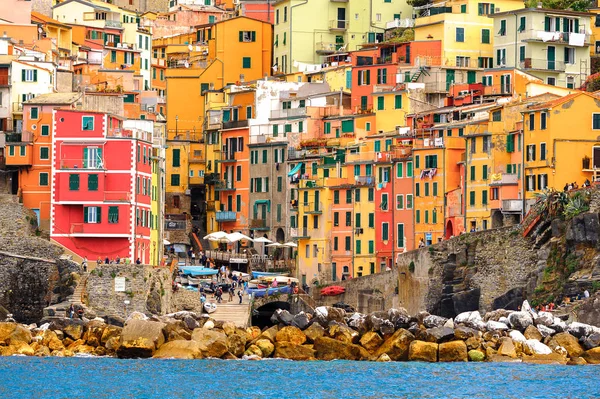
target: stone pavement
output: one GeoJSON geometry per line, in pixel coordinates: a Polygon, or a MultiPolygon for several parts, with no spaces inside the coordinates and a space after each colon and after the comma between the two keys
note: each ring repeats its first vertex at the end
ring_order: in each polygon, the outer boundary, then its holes
{"type": "MultiPolygon", "coordinates": [[[[224,293],[222,302],[217,304],[217,310],[209,316],[216,320],[233,322],[236,326],[244,328],[249,327],[250,311],[251,307],[249,302],[248,295],[244,295],[242,304],[239,304],[239,298],[235,295],[233,302],[227,302],[229,295],[228,293],[224,293]]],[[[210,294],[206,301],[211,302],[215,301],[210,294]]]]}

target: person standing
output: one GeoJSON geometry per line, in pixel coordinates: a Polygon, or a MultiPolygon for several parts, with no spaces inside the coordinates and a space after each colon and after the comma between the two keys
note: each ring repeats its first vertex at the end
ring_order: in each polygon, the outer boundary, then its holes
{"type": "Polygon", "coordinates": [[[87,272],[88,262],[87,257],[84,257],[82,263],[82,268],[84,273],[87,272]]]}
{"type": "Polygon", "coordinates": [[[242,295],[242,290],[240,290],[242,289],[238,290],[239,304],[242,304],[243,294],[242,295]]]}
{"type": "Polygon", "coordinates": [[[191,257],[191,264],[194,265],[196,264],[196,256],[194,252],[192,250],[191,257]]]}
{"type": "Polygon", "coordinates": [[[234,289],[235,288],[231,287],[230,288],[228,291],[229,295],[229,299],[228,302],[232,302],[234,298],[234,291],[233,293],[234,289]]]}
{"type": "Polygon", "coordinates": [[[70,319],[73,319],[74,313],[75,313],[74,306],[72,303],[69,308],[69,315],[70,319]]]}

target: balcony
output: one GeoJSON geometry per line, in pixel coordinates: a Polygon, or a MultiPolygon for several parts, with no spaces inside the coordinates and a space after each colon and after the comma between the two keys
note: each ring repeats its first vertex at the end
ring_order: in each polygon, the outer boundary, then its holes
{"type": "Polygon", "coordinates": [[[505,213],[520,213],[522,210],[523,201],[518,199],[511,199],[507,200],[502,200],[502,212],[505,213]]]}
{"type": "Polygon", "coordinates": [[[304,228],[291,228],[290,231],[290,236],[294,238],[301,239],[309,239],[310,237],[309,229],[306,227],[302,227],[304,228]]]}
{"type": "Polygon", "coordinates": [[[578,46],[577,40],[583,38],[583,45],[587,47],[590,43],[590,35],[582,33],[568,32],[548,32],[540,30],[530,29],[519,32],[519,39],[522,41],[530,41],[548,43],[552,44],[553,43],[565,44],[569,45],[578,46]]]}
{"type": "Polygon", "coordinates": [[[5,142],[8,143],[32,143],[33,141],[33,134],[30,132],[14,133],[16,132],[10,132],[5,133],[5,142]]]}
{"type": "Polygon", "coordinates": [[[104,201],[107,202],[129,202],[131,201],[131,197],[130,192],[122,191],[104,191],[104,201]]]}
{"type": "Polygon", "coordinates": [[[189,184],[192,185],[200,185],[204,184],[204,176],[194,176],[189,178],[189,184]]]}
{"type": "Polygon", "coordinates": [[[322,55],[329,55],[334,53],[340,50],[344,45],[343,43],[325,42],[317,42],[315,46],[315,50],[317,54],[322,55]]]}
{"type": "Polygon", "coordinates": [[[129,237],[128,226],[124,226],[120,229],[126,229],[126,231],[114,231],[118,227],[114,225],[109,225],[98,223],[71,223],[70,228],[70,236],[93,236],[99,234],[111,234],[111,237],[129,237]]]}
{"type": "Polygon", "coordinates": [[[230,129],[243,128],[248,127],[248,120],[237,120],[235,121],[223,121],[222,124],[222,128],[220,128],[224,130],[226,129],[230,129]]]}
{"type": "Polygon", "coordinates": [[[366,186],[370,187],[374,186],[375,182],[375,177],[373,176],[355,176],[355,185],[360,186],[366,186]]]}
{"type": "Polygon", "coordinates": [[[221,151],[221,159],[217,161],[219,162],[226,163],[236,162],[235,156],[235,152],[233,151],[228,150],[224,149],[222,153],[221,151]]]}
{"type": "Polygon", "coordinates": [[[302,203],[302,209],[305,214],[322,214],[323,208],[323,206],[321,202],[316,203],[314,202],[309,202],[305,203],[302,203]]]}
{"type": "Polygon", "coordinates": [[[298,212],[299,205],[298,204],[298,200],[291,200],[290,203],[290,210],[293,212],[298,212]]]}
{"type": "Polygon", "coordinates": [[[526,70],[554,71],[559,72],[564,72],[566,68],[566,65],[564,61],[552,61],[545,59],[539,59],[525,58],[524,61],[519,63],[520,68],[526,70]]]}
{"type": "Polygon", "coordinates": [[[514,185],[518,185],[518,176],[515,174],[506,174],[496,175],[492,174],[491,177],[490,186],[514,185]]]}
{"type": "Polygon", "coordinates": [[[216,214],[216,221],[219,222],[229,222],[236,221],[237,219],[237,213],[232,211],[217,211],[216,214]]]}
{"type": "Polygon", "coordinates": [[[122,28],[122,22],[117,20],[106,20],[105,23],[105,27],[110,28],[122,28]]]}
{"type": "Polygon", "coordinates": [[[60,159],[60,169],[104,169],[104,163],[102,159],[86,159],[80,158],[82,159],[76,158],[78,159],[60,159]]]}
{"type": "Polygon", "coordinates": [[[414,27],[414,20],[410,18],[406,18],[402,19],[395,19],[392,21],[386,23],[386,29],[403,28],[409,28],[414,27]]]}
{"type": "Polygon", "coordinates": [[[329,30],[334,31],[345,31],[348,29],[349,21],[347,20],[330,20],[329,23],[329,30]]]}
{"type": "Polygon", "coordinates": [[[249,229],[252,230],[266,231],[270,230],[269,222],[265,219],[251,219],[249,225],[249,229]]]}
{"type": "Polygon", "coordinates": [[[301,117],[305,116],[307,112],[305,107],[296,107],[298,108],[283,109],[273,110],[270,117],[271,119],[284,118],[290,118],[301,117]]]}
{"type": "Polygon", "coordinates": [[[232,181],[231,181],[220,180],[215,183],[215,191],[232,191],[236,190],[232,181]]]}
{"type": "Polygon", "coordinates": [[[13,102],[12,105],[12,112],[15,113],[22,113],[23,111],[23,103],[21,102],[13,102]]]}
{"type": "Polygon", "coordinates": [[[189,163],[203,163],[205,162],[205,158],[203,154],[202,150],[193,150],[190,154],[188,159],[189,163]]]}

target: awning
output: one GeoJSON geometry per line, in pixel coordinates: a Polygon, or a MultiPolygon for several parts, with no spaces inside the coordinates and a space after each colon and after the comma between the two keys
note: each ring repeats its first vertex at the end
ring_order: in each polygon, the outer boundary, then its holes
{"type": "Polygon", "coordinates": [[[271,205],[270,200],[256,200],[253,207],[255,216],[257,213],[257,209],[259,205],[266,205],[267,207],[267,212],[270,212],[271,210],[270,204],[271,205]]]}
{"type": "Polygon", "coordinates": [[[303,164],[302,163],[298,163],[288,174],[288,176],[292,176],[298,173],[302,167],[303,164]]]}

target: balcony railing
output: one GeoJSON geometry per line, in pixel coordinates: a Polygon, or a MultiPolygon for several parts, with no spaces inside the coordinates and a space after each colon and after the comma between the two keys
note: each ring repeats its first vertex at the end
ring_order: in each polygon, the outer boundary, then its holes
{"type": "Polygon", "coordinates": [[[270,228],[268,220],[264,219],[252,219],[249,224],[249,228],[253,230],[270,230],[270,228]]]}
{"type": "Polygon", "coordinates": [[[86,159],[82,159],[76,158],[78,159],[60,159],[60,168],[63,169],[104,169],[104,163],[102,159],[91,159],[93,160],[86,159]]]}
{"type": "Polygon", "coordinates": [[[499,176],[495,175],[492,175],[491,178],[490,185],[514,185],[518,184],[518,175],[516,174],[504,174],[504,173],[499,176]]]}
{"type": "Polygon", "coordinates": [[[585,45],[590,43],[590,35],[584,33],[568,32],[548,32],[540,30],[530,29],[519,32],[519,40],[539,41],[547,43],[556,43],[576,45],[578,35],[583,35],[583,44],[585,45]]]}
{"type": "Polygon", "coordinates": [[[230,129],[247,127],[248,125],[248,120],[238,120],[234,121],[226,121],[222,122],[222,129],[230,129]]]}
{"type": "Polygon", "coordinates": [[[530,70],[534,70],[555,71],[559,72],[561,71],[565,71],[566,65],[564,61],[553,61],[545,59],[538,59],[526,58],[519,63],[521,69],[530,70]]]}
{"type": "Polygon", "coordinates": [[[521,212],[522,210],[523,201],[518,199],[511,199],[507,200],[502,200],[502,211],[505,212],[521,212]]]}
{"type": "Polygon", "coordinates": [[[130,202],[131,198],[130,192],[122,191],[104,191],[104,201],[109,202],[130,202]]]}
{"type": "Polygon", "coordinates": [[[14,132],[8,133],[9,132],[5,133],[5,142],[8,143],[31,143],[33,140],[33,134],[30,132],[24,132],[18,133],[14,132]]]}
{"type": "Polygon", "coordinates": [[[220,180],[215,183],[215,190],[217,191],[221,191],[236,190],[232,181],[228,181],[220,180]]]}
{"type": "Polygon", "coordinates": [[[321,214],[323,210],[323,206],[321,202],[304,202],[306,203],[302,203],[302,209],[304,213],[311,214],[321,214]]]}
{"type": "Polygon", "coordinates": [[[12,105],[12,112],[22,113],[23,111],[23,103],[21,102],[13,102],[12,105]]]}
{"type": "Polygon", "coordinates": [[[307,227],[304,227],[300,228],[291,228],[290,231],[290,236],[296,238],[303,239],[310,238],[310,233],[308,228],[307,227]]]}
{"type": "Polygon", "coordinates": [[[332,30],[346,30],[348,29],[349,21],[347,20],[330,20],[329,23],[329,29],[332,30]]]}
{"type": "Polygon", "coordinates": [[[359,186],[374,186],[375,182],[375,177],[373,176],[355,176],[355,184],[359,186]]]}
{"type": "Polygon", "coordinates": [[[216,214],[216,218],[217,222],[225,222],[236,221],[237,219],[237,213],[232,211],[217,211],[216,214]]]}
{"type": "Polygon", "coordinates": [[[317,42],[315,46],[315,51],[319,54],[330,54],[334,53],[344,46],[344,43],[324,42],[317,42]]]}
{"type": "Polygon", "coordinates": [[[307,111],[305,107],[297,107],[298,108],[272,110],[270,118],[283,118],[298,117],[305,116],[307,111]]]}
{"type": "Polygon", "coordinates": [[[122,28],[122,22],[117,20],[106,20],[105,23],[105,27],[116,28],[122,28]]]}

